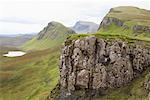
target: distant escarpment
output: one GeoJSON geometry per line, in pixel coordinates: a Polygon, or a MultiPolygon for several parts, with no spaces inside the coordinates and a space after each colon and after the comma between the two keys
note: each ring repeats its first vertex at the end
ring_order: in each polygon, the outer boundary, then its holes
{"type": "Polygon", "coordinates": [[[120,7],[112,8],[109,12],[104,18],[100,24],[99,30],[108,31],[114,32],[112,30],[112,29],[117,27],[114,26],[117,26],[118,28],[118,30],[116,29],[118,32],[126,34],[129,34],[134,33],[132,34],[137,35],[144,34],[144,35],[148,33],[148,37],[150,33],[150,11],[148,10],[141,9],[136,7],[126,6],[122,6],[120,7]]]}
{"type": "MultiPolygon", "coordinates": [[[[66,41],[64,48],[63,48],[60,60],[60,87],[61,91],[59,95],[54,99],[59,100],[81,100],[87,98],[91,99],[92,100],[96,100],[91,96],[96,96],[96,92],[93,93],[92,91],[100,91],[102,90],[115,88],[122,87],[128,84],[133,81],[136,77],[139,77],[143,72],[144,71],[150,67],[150,49],[148,48],[140,42],[139,41],[132,43],[127,42],[120,39],[115,40],[113,39],[106,39],[100,38],[93,36],[89,36],[91,37],[87,37],[80,39],[70,41],[66,41]],[[76,94],[75,95],[75,91],[90,91],[87,97],[84,95],[80,95],[80,92],[76,94]],[[67,43],[70,42],[69,44],[67,43]]],[[[100,98],[99,96],[95,98],[100,98]]]]}
{"type": "Polygon", "coordinates": [[[76,24],[71,28],[77,33],[93,33],[97,32],[99,25],[95,23],[91,22],[83,21],[80,21],[76,22],[76,24]]]}

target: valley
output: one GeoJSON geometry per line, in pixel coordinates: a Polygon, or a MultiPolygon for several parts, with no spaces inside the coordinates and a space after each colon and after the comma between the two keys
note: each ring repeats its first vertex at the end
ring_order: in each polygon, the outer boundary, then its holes
{"type": "Polygon", "coordinates": [[[79,21],[72,27],[68,27],[59,22],[53,21],[49,22],[38,34],[24,35],[12,37],[4,36],[0,36],[0,100],[100,100],[98,99],[107,100],[146,100],[150,98],[150,72],[150,18],[150,11],[130,6],[122,6],[111,8],[110,10],[103,19],[100,23],[100,26],[92,22],[79,21]]]}

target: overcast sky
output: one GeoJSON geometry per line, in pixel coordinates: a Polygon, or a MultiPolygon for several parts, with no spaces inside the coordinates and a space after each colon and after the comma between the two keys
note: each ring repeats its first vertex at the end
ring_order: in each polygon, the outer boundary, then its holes
{"type": "Polygon", "coordinates": [[[38,32],[43,29],[43,27],[47,25],[50,21],[57,21],[62,23],[66,26],[73,26],[76,22],[80,20],[87,21],[91,21],[96,23],[99,24],[110,8],[118,6],[134,6],[146,9],[150,9],[150,1],[148,0],[0,0],[0,34],[15,34],[22,33],[20,34],[27,33],[33,33],[38,32]]]}

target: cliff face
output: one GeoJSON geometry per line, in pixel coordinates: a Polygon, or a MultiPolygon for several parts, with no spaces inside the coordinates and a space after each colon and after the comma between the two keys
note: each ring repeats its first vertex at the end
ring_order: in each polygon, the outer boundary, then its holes
{"type": "MultiPolygon", "coordinates": [[[[99,38],[93,36],[91,37],[85,37],[85,38],[72,41],[68,46],[67,40],[64,49],[63,47],[60,63],[60,85],[62,89],[66,89],[70,96],[72,91],[88,89],[86,90],[97,90],[101,89],[114,88],[121,87],[131,82],[134,78],[139,76],[143,71],[150,67],[150,49],[147,48],[147,49],[142,46],[144,45],[139,45],[142,43],[136,43],[130,44],[121,40],[110,40],[99,38]]],[[[70,99],[65,99],[68,100],[70,99]]]]}

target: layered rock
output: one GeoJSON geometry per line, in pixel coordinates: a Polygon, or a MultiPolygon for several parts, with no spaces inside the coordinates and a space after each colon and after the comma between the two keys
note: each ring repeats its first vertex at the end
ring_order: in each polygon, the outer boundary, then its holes
{"type": "Polygon", "coordinates": [[[62,53],[60,61],[60,82],[61,88],[67,89],[69,91],[74,91],[80,89],[97,89],[95,90],[102,88],[102,89],[111,88],[115,88],[123,86],[131,81],[140,74],[148,67],[150,66],[150,49],[146,48],[145,49],[142,45],[136,44],[127,44],[129,43],[118,39],[119,40],[108,40],[91,36],[93,37],[86,37],[82,39],[75,40],[70,44],[65,45],[62,51],[62,53]]]}

